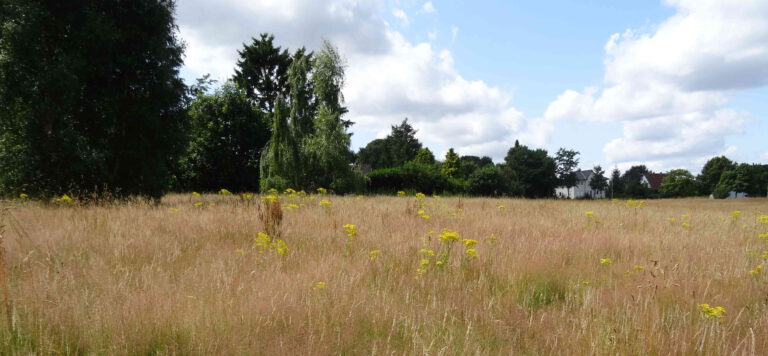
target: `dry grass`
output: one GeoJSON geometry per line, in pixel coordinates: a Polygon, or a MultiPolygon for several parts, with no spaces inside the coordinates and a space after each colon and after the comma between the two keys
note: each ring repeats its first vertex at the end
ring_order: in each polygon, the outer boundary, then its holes
{"type": "Polygon", "coordinates": [[[6,224],[4,244],[12,308],[12,327],[2,325],[2,354],[577,354],[768,354],[768,270],[753,276],[746,272],[763,262],[761,255],[768,245],[757,236],[768,230],[756,217],[768,213],[767,199],[716,201],[701,199],[648,201],[642,209],[604,201],[567,201],[425,198],[425,220],[414,213],[413,197],[328,197],[333,207],[320,207],[318,199],[295,201],[302,208],[283,210],[279,232],[291,251],[286,256],[253,250],[253,238],[265,228],[259,218],[258,204],[241,201],[236,196],[204,196],[205,207],[194,207],[197,197],[174,195],[165,198],[160,207],[135,203],[106,206],[49,206],[28,202],[13,202],[6,224]],[[417,273],[425,243],[438,254],[447,248],[436,236],[445,227],[456,231],[464,238],[478,239],[476,260],[466,256],[462,243],[455,243],[450,261],[438,268],[433,257],[422,276],[417,273]],[[723,318],[705,318],[697,307],[701,302],[726,308],[723,318]],[[342,228],[346,224],[356,224],[358,235],[349,239],[342,228]],[[736,222],[730,215],[734,209],[743,212],[736,222]],[[683,214],[690,214],[689,227],[683,227],[683,214]],[[370,250],[382,250],[376,259],[370,259],[370,250]],[[600,264],[601,257],[613,260],[611,264],[600,264]]]}

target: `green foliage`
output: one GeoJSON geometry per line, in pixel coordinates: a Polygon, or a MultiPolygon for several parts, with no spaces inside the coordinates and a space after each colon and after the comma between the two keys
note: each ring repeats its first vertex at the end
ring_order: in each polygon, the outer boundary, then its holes
{"type": "Polygon", "coordinates": [[[747,176],[746,179],[747,186],[745,192],[751,197],[764,197],[767,195],[768,183],[768,164],[746,164],[742,163],[740,165],[747,176]]]}
{"type": "Polygon", "coordinates": [[[412,162],[417,164],[424,165],[435,165],[435,156],[429,148],[425,147],[419,150],[414,158],[412,162]]]}
{"type": "Polygon", "coordinates": [[[676,169],[667,173],[662,182],[660,189],[660,191],[664,197],[687,197],[696,195],[698,192],[698,185],[693,175],[689,171],[682,169],[676,169]]]}
{"type": "Polygon", "coordinates": [[[259,189],[259,165],[261,152],[269,137],[269,128],[261,112],[253,107],[247,99],[244,92],[236,87],[233,82],[227,82],[212,94],[199,93],[192,101],[189,108],[190,128],[189,144],[186,153],[181,160],[180,188],[198,191],[215,191],[224,187],[238,191],[259,189]]]}
{"type": "Polygon", "coordinates": [[[617,196],[623,196],[631,198],[646,198],[651,194],[650,189],[641,183],[644,174],[651,172],[643,165],[631,166],[622,176],[621,181],[622,189],[621,187],[622,194],[617,196]]]}
{"type": "Polygon", "coordinates": [[[459,155],[455,153],[453,148],[450,148],[446,154],[445,159],[443,163],[441,168],[442,174],[449,178],[453,178],[456,177],[459,167],[459,159],[460,161],[459,155]]]}
{"type": "Polygon", "coordinates": [[[621,173],[618,168],[614,168],[611,175],[609,186],[611,193],[611,199],[614,195],[618,196],[623,193],[623,186],[621,180],[621,173]]]}
{"type": "Polygon", "coordinates": [[[126,4],[121,2],[5,0],[0,5],[0,148],[0,194],[22,191],[38,195],[52,195],[66,191],[109,190],[112,194],[125,195],[136,194],[159,197],[169,184],[170,170],[182,149],[185,132],[183,102],[186,89],[178,74],[182,61],[183,47],[176,36],[173,1],[137,0],[126,4]]]}
{"type": "Polygon", "coordinates": [[[241,89],[245,90],[247,97],[259,108],[264,112],[271,113],[277,97],[281,95],[285,98],[288,94],[288,70],[291,63],[291,57],[287,50],[283,50],[273,44],[274,36],[262,32],[259,39],[253,38],[250,45],[243,45],[243,49],[238,51],[239,57],[233,79],[241,89]]]}
{"type": "Polygon", "coordinates": [[[744,165],[737,165],[734,169],[725,171],[721,174],[720,179],[713,192],[713,197],[720,199],[728,197],[731,191],[741,193],[746,191],[748,187],[748,177],[749,173],[748,166],[744,165]]]}
{"type": "Polygon", "coordinates": [[[556,166],[554,159],[548,156],[546,150],[540,149],[532,150],[527,147],[516,142],[515,146],[510,149],[505,158],[505,174],[510,182],[510,190],[513,195],[521,195],[531,198],[543,198],[552,196],[557,183],[555,173],[556,166]]]}
{"type": "Polygon", "coordinates": [[[593,176],[589,184],[591,189],[594,191],[605,191],[608,187],[608,180],[605,176],[605,172],[600,165],[593,166],[593,176]]]}
{"type": "MultiPolygon", "coordinates": [[[[369,164],[374,169],[397,167],[415,159],[421,148],[421,144],[415,137],[416,130],[409,124],[406,117],[399,125],[391,127],[391,132],[386,138],[373,140],[359,151],[358,156],[358,163],[363,164],[369,164]]],[[[434,156],[432,160],[434,163],[434,156]]]]}
{"type": "Polygon", "coordinates": [[[459,167],[457,175],[460,179],[468,179],[476,171],[480,168],[490,165],[493,165],[493,162],[490,157],[486,156],[482,157],[474,156],[460,156],[460,162],[459,167]]]}
{"type": "Polygon", "coordinates": [[[392,194],[398,191],[410,190],[427,194],[444,193],[460,193],[464,190],[460,183],[451,180],[440,173],[437,169],[432,166],[426,166],[412,163],[408,163],[401,167],[381,169],[373,171],[367,174],[369,180],[368,185],[368,190],[375,193],[392,194]]]}
{"type": "Polygon", "coordinates": [[[562,148],[560,148],[556,154],[555,159],[556,168],[555,171],[559,186],[570,188],[576,185],[577,179],[575,171],[579,163],[579,159],[578,158],[579,152],[562,148]]]}
{"type": "Polygon", "coordinates": [[[272,188],[283,190],[287,188],[296,188],[298,182],[297,175],[299,171],[298,147],[288,125],[288,114],[285,101],[282,96],[278,96],[274,106],[272,126],[272,134],[268,144],[267,150],[264,151],[261,167],[261,174],[262,178],[260,185],[262,191],[266,191],[272,188]]]}
{"type": "Polygon", "coordinates": [[[734,162],[724,156],[717,157],[714,157],[707,161],[702,169],[701,173],[697,178],[700,184],[701,189],[700,193],[704,196],[713,192],[717,184],[720,182],[721,176],[725,171],[733,170],[736,166],[734,162]]]}
{"type": "Polygon", "coordinates": [[[470,194],[482,196],[499,196],[506,195],[509,191],[508,181],[500,168],[494,165],[486,165],[478,169],[471,174],[467,182],[467,189],[470,194]]]}

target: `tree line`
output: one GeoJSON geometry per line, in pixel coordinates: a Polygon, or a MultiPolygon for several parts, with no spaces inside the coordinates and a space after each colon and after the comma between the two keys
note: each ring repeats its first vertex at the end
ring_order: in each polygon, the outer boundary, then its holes
{"type": "MultiPolygon", "coordinates": [[[[184,50],[174,19],[175,4],[172,0],[101,1],[5,0],[0,5],[0,195],[9,196],[22,193],[43,198],[67,192],[83,196],[145,196],[157,198],[169,191],[217,191],[222,188],[237,191],[261,191],[290,188],[308,191],[323,187],[338,193],[364,192],[389,193],[406,190],[435,194],[461,194],[491,196],[552,197],[557,186],[574,187],[579,152],[561,147],[554,155],[515,142],[501,163],[494,163],[489,157],[463,156],[451,148],[441,161],[419,142],[407,118],[394,127],[386,138],[374,140],[355,153],[350,148],[349,122],[343,96],[345,62],[336,48],[325,40],[316,53],[301,47],[292,51],[276,46],[274,36],[262,33],[241,47],[233,76],[220,84],[205,76],[188,87],[179,76],[184,50]]],[[[606,190],[616,197],[690,196],[711,194],[721,197],[734,190],[764,196],[768,174],[766,165],[737,164],[722,156],[710,160],[697,178],[683,169],[669,172],[660,191],[653,191],[639,183],[647,167],[637,165],[624,172],[614,170],[609,179],[601,167],[595,167],[591,188],[596,191],[606,190]]]]}

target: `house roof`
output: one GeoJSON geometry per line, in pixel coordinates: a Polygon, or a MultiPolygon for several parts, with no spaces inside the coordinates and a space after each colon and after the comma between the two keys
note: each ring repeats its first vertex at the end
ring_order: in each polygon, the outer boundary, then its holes
{"type": "Polygon", "coordinates": [[[650,188],[655,189],[659,189],[666,174],[660,173],[646,173],[645,176],[648,182],[649,182],[650,188]]]}
{"type": "Polygon", "coordinates": [[[593,171],[591,170],[581,170],[575,172],[577,179],[577,181],[586,181],[590,178],[589,177],[593,175],[593,171]]]}

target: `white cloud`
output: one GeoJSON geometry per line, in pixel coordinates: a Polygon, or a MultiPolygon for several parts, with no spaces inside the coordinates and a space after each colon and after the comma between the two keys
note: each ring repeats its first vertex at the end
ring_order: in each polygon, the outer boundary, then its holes
{"type": "MultiPolygon", "coordinates": [[[[260,32],[274,33],[278,44],[294,49],[302,45],[315,50],[323,37],[337,45],[347,60],[347,83],[344,93],[349,111],[348,118],[356,123],[352,130],[380,136],[405,117],[419,130],[418,137],[435,151],[454,147],[462,154],[490,155],[496,159],[502,158],[515,139],[536,146],[546,146],[553,128],[551,119],[528,119],[512,106],[512,93],[489,85],[482,81],[466,79],[456,70],[450,51],[434,48],[430,43],[413,43],[388,25],[380,15],[386,12],[382,3],[362,0],[306,1],[295,0],[269,1],[224,0],[214,4],[200,0],[179,2],[179,21],[182,37],[188,45],[185,69],[195,75],[210,73],[216,78],[226,78],[232,74],[239,48],[260,32]]],[[[459,30],[455,25],[451,30],[454,40],[459,30]]]]}
{"type": "Polygon", "coordinates": [[[451,28],[452,40],[455,41],[457,37],[459,32],[459,28],[455,26],[451,26],[451,28]]]}
{"type": "Polygon", "coordinates": [[[422,7],[422,10],[427,13],[432,13],[436,12],[436,10],[432,2],[430,1],[426,2],[425,2],[422,7]]]}
{"type": "Polygon", "coordinates": [[[410,22],[409,21],[408,15],[401,9],[394,9],[392,13],[393,16],[401,21],[402,26],[408,26],[410,22]]]}
{"type": "Polygon", "coordinates": [[[544,115],[549,120],[570,119],[582,121],[616,121],[624,123],[624,135],[604,145],[604,152],[610,164],[645,163],[654,170],[681,167],[693,168],[695,163],[726,150],[725,137],[743,132],[743,127],[750,119],[748,114],[726,109],[730,96],[736,91],[768,84],[768,4],[764,0],[726,1],[702,0],[669,0],[668,4],[676,8],[678,12],[650,32],[642,34],[632,30],[612,35],[605,46],[605,88],[590,87],[581,91],[567,90],[550,103],[544,115]]]}

